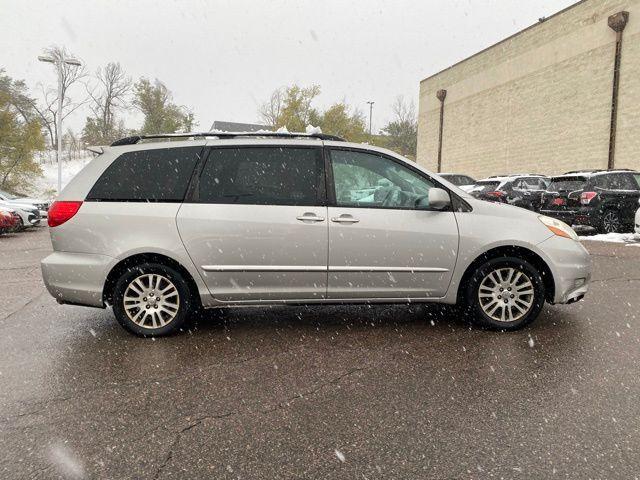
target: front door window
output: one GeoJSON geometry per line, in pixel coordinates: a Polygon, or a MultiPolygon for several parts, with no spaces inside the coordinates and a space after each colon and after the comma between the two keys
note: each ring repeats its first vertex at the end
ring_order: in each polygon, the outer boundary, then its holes
{"type": "Polygon", "coordinates": [[[373,154],[355,151],[343,150],[333,150],[331,154],[337,206],[344,207],[390,208],[399,209],[429,209],[428,202],[428,191],[434,184],[407,168],[388,158],[373,154]]]}

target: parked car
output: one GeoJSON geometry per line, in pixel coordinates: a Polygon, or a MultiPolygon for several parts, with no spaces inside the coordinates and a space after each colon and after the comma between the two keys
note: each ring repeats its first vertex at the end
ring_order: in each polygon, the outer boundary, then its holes
{"type": "Polygon", "coordinates": [[[590,226],[603,233],[622,232],[633,231],[634,217],[640,195],[640,173],[630,170],[597,170],[589,171],[571,172],[552,178],[548,192],[544,195],[542,213],[570,224],[590,226]]]}
{"type": "Polygon", "coordinates": [[[476,182],[476,180],[471,177],[467,175],[451,173],[440,173],[439,176],[445,179],[456,186],[465,191],[470,191],[476,182]]]}
{"type": "Polygon", "coordinates": [[[23,197],[17,196],[5,191],[0,190],[0,201],[11,204],[15,203],[23,205],[29,205],[33,208],[37,208],[39,212],[41,218],[46,218],[48,213],[49,206],[50,206],[49,202],[41,199],[37,199],[28,197],[23,197]]]}
{"type": "Polygon", "coordinates": [[[3,234],[13,232],[17,228],[18,222],[18,217],[16,213],[10,209],[0,207],[0,234],[3,234]]]}
{"type": "Polygon", "coordinates": [[[540,208],[543,195],[549,183],[548,177],[535,174],[515,174],[517,175],[497,176],[493,176],[477,182],[468,192],[473,196],[479,199],[489,201],[505,203],[537,212],[540,208]]]}
{"type": "Polygon", "coordinates": [[[170,136],[172,142],[161,141],[157,136],[129,137],[115,142],[89,164],[66,186],[50,209],[48,221],[54,252],[42,261],[43,279],[50,293],[61,303],[99,307],[111,306],[119,323],[130,332],[145,336],[163,335],[181,329],[194,309],[235,306],[282,304],[433,302],[462,305],[468,316],[483,326],[504,330],[518,329],[537,318],[544,303],[572,303],[586,294],[591,273],[590,257],[571,228],[564,223],[517,208],[480,201],[440,177],[387,149],[351,143],[323,134],[207,133],[170,136]]]}
{"type": "Polygon", "coordinates": [[[18,225],[16,226],[16,230],[20,230],[27,227],[34,227],[40,224],[41,220],[39,209],[30,204],[23,204],[15,202],[0,201],[0,207],[11,209],[17,214],[18,225]]]}

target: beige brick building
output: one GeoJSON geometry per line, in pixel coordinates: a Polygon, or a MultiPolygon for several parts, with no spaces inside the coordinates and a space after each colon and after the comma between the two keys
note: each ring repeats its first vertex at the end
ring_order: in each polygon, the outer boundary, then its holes
{"type": "Polygon", "coordinates": [[[584,0],[422,81],[420,87],[417,161],[433,171],[437,172],[441,105],[443,120],[441,151],[441,171],[471,174],[477,177],[521,171],[555,174],[575,169],[608,168],[617,37],[621,38],[617,109],[613,160],[616,168],[640,168],[640,0],[584,0]],[[617,34],[609,24],[620,29],[626,16],[609,17],[621,11],[629,12],[622,34],[617,34]],[[443,103],[437,97],[437,90],[447,90],[443,103]]]}

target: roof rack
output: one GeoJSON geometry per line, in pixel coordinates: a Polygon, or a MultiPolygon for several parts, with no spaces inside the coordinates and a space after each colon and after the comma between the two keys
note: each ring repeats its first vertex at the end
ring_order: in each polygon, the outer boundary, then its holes
{"type": "Polygon", "coordinates": [[[635,170],[627,168],[615,168],[613,169],[592,169],[578,170],[566,172],[565,173],[564,175],[570,174],[589,173],[597,173],[620,172],[636,172],[635,170]]]}
{"type": "Polygon", "coordinates": [[[342,141],[347,141],[340,137],[332,135],[317,133],[279,132],[203,132],[181,133],[166,134],[138,135],[127,137],[114,141],[110,146],[134,145],[143,140],[158,139],[186,138],[184,139],[194,138],[215,137],[221,139],[232,139],[240,137],[256,137],[279,138],[311,138],[323,140],[342,141]]]}
{"type": "Polygon", "coordinates": [[[583,169],[579,170],[574,170],[563,173],[563,175],[577,174],[586,173],[592,173],[605,171],[607,170],[601,169],[583,169]]]}

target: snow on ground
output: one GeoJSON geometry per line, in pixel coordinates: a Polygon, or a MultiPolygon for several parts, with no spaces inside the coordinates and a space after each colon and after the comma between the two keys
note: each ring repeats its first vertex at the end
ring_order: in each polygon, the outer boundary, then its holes
{"type": "Polygon", "coordinates": [[[583,241],[597,241],[618,243],[633,244],[640,245],[640,235],[633,233],[611,233],[607,234],[599,234],[591,235],[579,236],[579,239],[583,241]]]}
{"type": "MultiPolygon", "coordinates": [[[[51,199],[56,196],[58,177],[58,166],[55,160],[53,162],[47,161],[43,161],[40,165],[43,172],[43,176],[34,182],[34,196],[46,199],[51,199]]],[[[78,159],[63,161],[62,166],[62,188],[87,164],[94,158],[92,155],[78,159]]]]}

